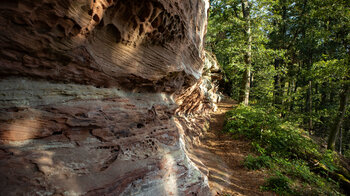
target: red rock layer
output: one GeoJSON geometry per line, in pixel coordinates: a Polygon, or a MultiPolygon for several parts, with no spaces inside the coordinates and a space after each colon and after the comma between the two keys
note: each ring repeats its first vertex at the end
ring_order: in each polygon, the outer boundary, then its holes
{"type": "Polygon", "coordinates": [[[172,92],[181,88],[184,83],[187,87],[200,77],[202,66],[202,47],[206,21],[206,3],[201,0],[191,1],[174,0],[170,1],[161,0],[157,1],[147,0],[62,0],[58,1],[50,0],[40,0],[36,1],[28,0],[3,0],[0,5],[1,16],[0,21],[1,64],[0,75],[5,76],[11,75],[26,76],[63,82],[70,82],[93,85],[99,87],[113,87],[118,86],[127,90],[156,91],[172,92]]]}
{"type": "Polygon", "coordinates": [[[0,5],[0,158],[0,195],[196,195],[209,195],[206,177],[198,169],[188,156],[191,145],[206,127],[208,111],[213,108],[213,97],[216,87],[211,85],[210,75],[201,77],[204,63],[203,40],[206,24],[208,2],[203,0],[186,1],[144,0],[63,0],[59,1],[47,0],[3,0],[0,5]]]}

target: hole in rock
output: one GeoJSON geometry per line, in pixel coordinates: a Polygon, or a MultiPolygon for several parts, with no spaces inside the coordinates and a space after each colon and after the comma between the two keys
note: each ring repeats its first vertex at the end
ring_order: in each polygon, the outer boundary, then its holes
{"type": "Polygon", "coordinates": [[[87,117],[86,113],[76,113],[75,116],[80,117],[87,118],[88,116],[87,117]]]}
{"type": "Polygon", "coordinates": [[[121,145],[116,145],[118,146],[115,146],[114,150],[115,148],[115,150],[119,151],[121,147],[119,146],[121,145]]]}
{"type": "Polygon", "coordinates": [[[59,135],[63,134],[63,131],[57,131],[52,134],[53,135],[59,135]]]}
{"type": "Polygon", "coordinates": [[[135,17],[132,19],[133,29],[136,29],[138,25],[138,23],[136,19],[136,17],[135,17]]]}
{"type": "Polygon", "coordinates": [[[55,27],[61,32],[65,32],[65,28],[61,25],[59,24],[55,27]]]}
{"type": "Polygon", "coordinates": [[[158,28],[161,22],[161,21],[160,17],[157,17],[151,24],[153,28],[158,28]]]}
{"type": "Polygon", "coordinates": [[[99,16],[96,14],[93,16],[93,20],[98,23],[100,20],[99,16]]]}
{"type": "Polygon", "coordinates": [[[65,33],[65,29],[62,25],[58,24],[56,27],[57,32],[56,30],[57,36],[62,37],[64,37],[65,33]]]}
{"type": "Polygon", "coordinates": [[[93,14],[93,10],[91,8],[88,12],[89,15],[91,16],[93,14]]]}
{"type": "Polygon", "coordinates": [[[51,27],[47,24],[45,22],[39,21],[34,24],[34,25],[38,32],[42,34],[49,32],[51,29],[51,27]]]}
{"type": "Polygon", "coordinates": [[[142,7],[138,14],[139,19],[140,19],[143,23],[146,19],[150,14],[152,10],[151,9],[149,6],[150,5],[146,5],[142,7]]]}
{"type": "Polygon", "coordinates": [[[165,27],[164,29],[163,25],[160,25],[158,29],[159,32],[162,33],[165,31],[165,27]]]}
{"type": "Polygon", "coordinates": [[[140,26],[139,33],[140,37],[142,33],[143,33],[144,29],[144,28],[142,24],[140,26]]]}
{"type": "Polygon", "coordinates": [[[108,24],[106,27],[107,36],[111,37],[109,38],[112,39],[114,42],[119,43],[121,40],[121,34],[119,30],[112,24],[108,24]]]}
{"type": "Polygon", "coordinates": [[[137,128],[141,128],[145,126],[143,125],[145,124],[139,123],[137,124],[137,128]]]}
{"type": "Polygon", "coordinates": [[[81,26],[77,24],[75,24],[71,30],[71,34],[74,36],[78,34],[79,34],[80,30],[81,30],[81,26]]]}

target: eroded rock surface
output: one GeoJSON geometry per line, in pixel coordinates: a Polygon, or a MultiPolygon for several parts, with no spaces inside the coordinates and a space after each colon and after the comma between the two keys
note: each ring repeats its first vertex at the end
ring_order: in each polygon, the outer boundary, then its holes
{"type": "Polygon", "coordinates": [[[208,112],[216,107],[213,103],[218,100],[216,93],[217,88],[212,80],[218,77],[212,72],[219,72],[212,60],[208,60],[203,50],[203,38],[205,33],[208,4],[206,0],[183,1],[177,0],[113,0],[3,0],[0,4],[0,151],[0,195],[186,195],[209,195],[206,171],[199,171],[197,162],[193,162],[188,153],[208,125],[208,112]]]}
{"type": "Polygon", "coordinates": [[[157,1],[145,0],[65,0],[58,1],[48,0],[3,0],[0,5],[1,13],[1,36],[0,40],[2,49],[0,54],[2,59],[0,74],[4,76],[12,75],[21,76],[27,76],[64,82],[71,82],[83,84],[88,84],[99,87],[122,87],[127,90],[131,89],[145,91],[163,91],[172,92],[182,87],[184,84],[188,86],[201,76],[203,40],[206,24],[208,3],[203,0],[189,1],[174,0],[170,1],[162,0],[157,1]]]}

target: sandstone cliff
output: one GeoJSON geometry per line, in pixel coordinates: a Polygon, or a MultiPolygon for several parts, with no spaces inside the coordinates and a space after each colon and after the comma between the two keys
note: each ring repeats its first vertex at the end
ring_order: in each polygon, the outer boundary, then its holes
{"type": "Polygon", "coordinates": [[[208,4],[207,0],[59,0],[3,0],[0,4],[0,47],[0,182],[0,195],[203,195],[208,195],[207,173],[198,169],[197,165],[202,163],[192,161],[189,152],[207,126],[208,112],[215,109],[216,87],[211,80],[217,77],[218,68],[210,57],[204,53],[203,42],[206,26],[208,4]]]}

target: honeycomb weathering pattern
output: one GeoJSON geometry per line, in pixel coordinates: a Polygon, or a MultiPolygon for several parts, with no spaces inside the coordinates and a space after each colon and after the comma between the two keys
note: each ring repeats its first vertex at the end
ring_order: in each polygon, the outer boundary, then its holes
{"type": "Polygon", "coordinates": [[[207,3],[200,0],[194,1],[186,1],[114,0],[63,0],[59,1],[47,0],[3,0],[0,5],[1,9],[1,37],[0,42],[3,49],[0,54],[2,58],[0,75],[17,75],[54,80],[64,82],[73,82],[81,84],[89,84],[99,87],[113,87],[118,86],[130,89],[160,92],[173,92],[185,86],[191,86],[201,75],[202,63],[203,41],[207,16],[207,3]]]}
{"type": "MultiPolygon", "coordinates": [[[[209,3],[205,0],[113,0],[1,0],[0,7],[0,172],[0,195],[203,195],[209,195],[206,171],[199,172],[197,165],[201,162],[194,162],[190,152],[202,133],[208,126],[208,113],[214,106],[216,86],[212,82],[209,70],[202,76],[204,60],[203,41],[206,28],[207,12],[209,3]]],[[[211,69],[209,64],[205,70],[211,69]]],[[[212,71],[217,71],[214,65],[212,71]]]]}

